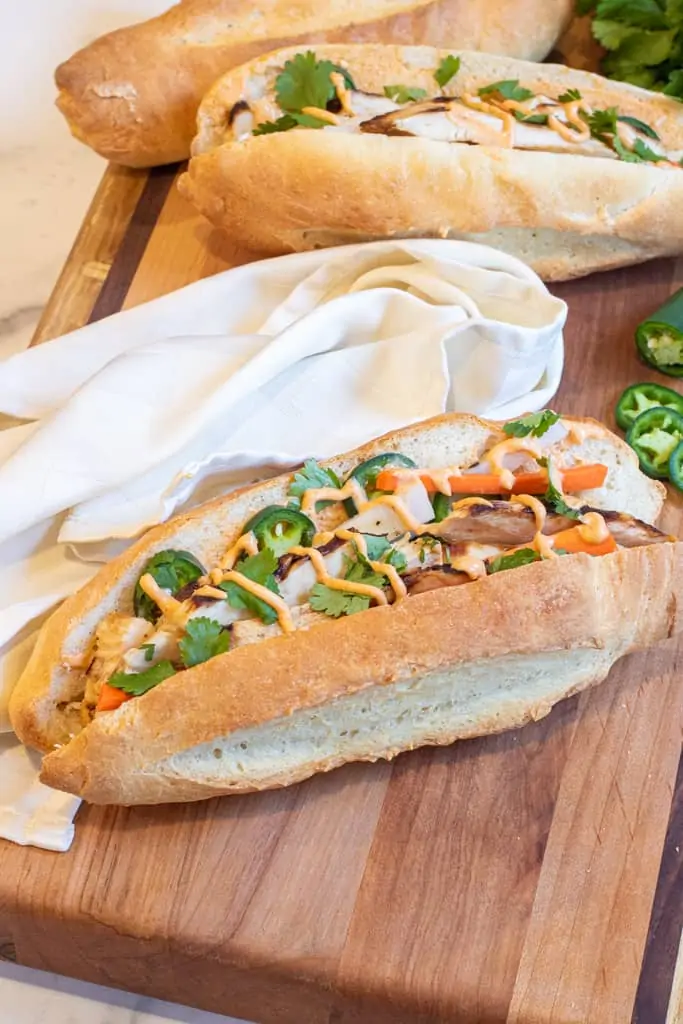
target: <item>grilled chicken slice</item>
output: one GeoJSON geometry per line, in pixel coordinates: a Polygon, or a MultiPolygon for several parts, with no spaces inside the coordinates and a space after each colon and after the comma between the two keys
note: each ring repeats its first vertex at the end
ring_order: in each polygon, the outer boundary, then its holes
{"type": "MultiPolygon", "coordinates": [[[[458,509],[440,523],[429,527],[430,536],[434,536],[451,545],[474,541],[484,544],[517,545],[532,541],[536,530],[534,516],[532,510],[516,502],[495,500],[491,504],[471,505],[458,509]]],[[[658,529],[628,514],[595,509],[585,506],[576,510],[583,514],[597,510],[604,518],[607,526],[617,543],[625,548],[668,541],[672,538],[658,529]]],[[[549,511],[543,533],[550,535],[579,524],[574,519],[549,511]]]]}
{"type": "Polygon", "coordinates": [[[408,595],[413,596],[433,590],[456,586],[470,582],[470,577],[465,573],[458,571],[447,565],[437,565],[418,569],[402,577],[407,589],[408,595]]]}
{"type": "MultiPolygon", "coordinates": [[[[392,112],[375,117],[360,124],[360,132],[415,136],[452,143],[464,143],[492,146],[508,145],[506,125],[502,118],[483,111],[476,110],[453,98],[439,98],[406,105],[392,112]]],[[[572,153],[588,156],[617,159],[617,154],[608,146],[593,138],[577,141],[566,140],[557,132],[543,124],[531,124],[514,120],[512,137],[514,149],[541,150],[545,152],[572,153]]],[[[563,120],[563,108],[558,105],[555,112],[559,120],[563,120]]]]}

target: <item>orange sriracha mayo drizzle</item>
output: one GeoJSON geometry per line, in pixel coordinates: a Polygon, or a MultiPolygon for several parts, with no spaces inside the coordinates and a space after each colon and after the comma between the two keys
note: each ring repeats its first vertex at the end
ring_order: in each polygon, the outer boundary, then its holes
{"type": "Polygon", "coordinates": [[[350,94],[345,82],[344,76],[338,72],[332,72],[329,77],[337,98],[341,106],[342,113],[348,116],[354,117],[354,111],[351,105],[350,94]]]}
{"type": "Polygon", "coordinates": [[[541,558],[546,558],[557,557],[553,549],[553,545],[552,538],[546,536],[542,532],[546,522],[547,514],[545,507],[540,500],[532,496],[523,495],[518,495],[512,496],[511,501],[529,508],[533,512],[535,520],[536,532],[530,546],[540,554],[541,558]]]}
{"type": "Polygon", "coordinates": [[[325,564],[324,557],[318,549],[311,547],[296,546],[289,551],[296,556],[308,557],[313,565],[318,581],[331,589],[342,590],[371,598],[381,605],[387,604],[388,600],[382,589],[371,585],[353,581],[349,581],[332,576],[328,573],[325,564]]]}
{"type": "Polygon", "coordinates": [[[159,608],[167,622],[179,627],[184,627],[193,608],[192,603],[188,601],[181,602],[171,595],[161,587],[150,573],[146,573],[139,579],[139,585],[142,590],[159,608]]]}
{"type": "Polygon", "coordinates": [[[224,581],[233,582],[271,607],[276,613],[280,627],[284,633],[290,633],[295,629],[290,609],[285,600],[266,587],[253,581],[238,571],[230,570],[224,574],[224,581]]]}
{"type": "Polygon", "coordinates": [[[401,486],[395,494],[381,495],[369,501],[363,487],[355,479],[351,478],[340,488],[329,487],[321,488],[311,488],[304,492],[301,504],[302,512],[309,515],[314,514],[316,504],[321,501],[343,501],[351,497],[359,513],[364,512],[380,505],[385,505],[393,509],[407,530],[418,533],[424,529],[424,525],[412,515],[401,496],[401,486]]]}
{"type": "Polygon", "coordinates": [[[258,542],[253,532],[249,532],[237,538],[239,539],[228,549],[219,562],[217,567],[210,572],[207,581],[203,576],[201,580],[202,583],[211,581],[214,584],[218,584],[223,580],[225,573],[233,568],[237,560],[242,553],[250,555],[255,555],[258,551],[258,542]]]}

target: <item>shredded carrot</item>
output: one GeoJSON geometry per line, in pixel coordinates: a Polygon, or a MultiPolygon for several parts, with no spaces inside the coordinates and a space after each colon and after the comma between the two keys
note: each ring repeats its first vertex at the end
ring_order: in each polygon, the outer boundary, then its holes
{"type": "MultiPolygon", "coordinates": [[[[596,488],[603,485],[607,475],[607,467],[601,464],[590,464],[572,467],[558,473],[562,480],[563,492],[570,493],[596,488]]],[[[449,477],[452,494],[494,495],[504,493],[498,474],[469,474],[449,477]]],[[[521,473],[515,477],[512,493],[543,494],[549,485],[547,471],[541,470],[533,473],[521,473]]],[[[381,471],[376,480],[376,489],[386,491],[397,490],[402,477],[390,468],[381,471]]],[[[436,492],[437,488],[428,470],[420,473],[421,480],[429,492],[436,492]]]]}
{"type": "Polygon", "coordinates": [[[106,711],[115,710],[132,697],[119,689],[111,686],[107,683],[104,683],[101,689],[96,709],[98,711],[106,711]]]}
{"type": "Polygon", "coordinates": [[[617,550],[617,545],[615,539],[610,533],[604,541],[592,544],[586,541],[581,535],[580,527],[574,527],[552,535],[553,547],[557,550],[563,550],[570,554],[583,553],[593,556],[599,556],[611,553],[617,550]]]}

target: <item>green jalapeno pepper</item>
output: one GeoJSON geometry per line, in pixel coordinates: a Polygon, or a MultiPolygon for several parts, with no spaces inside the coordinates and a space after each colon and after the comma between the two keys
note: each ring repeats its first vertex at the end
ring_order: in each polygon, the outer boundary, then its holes
{"type": "Polygon", "coordinates": [[[626,440],[638,456],[641,468],[646,474],[657,479],[669,479],[669,460],[673,451],[683,439],[683,415],[671,409],[655,407],[640,414],[633,422],[626,436],[626,440]]]}
{"type": "Polygon", "coordinates": [[[683,288],[681,288],[658,310],[639,325],[636,331],[636,342],[638,350],[644,361],[664,374],[675,377],[683,377],[683,288]]]}
{"type": "MultiPolygon", "coordinates": [[[[404,468],[416,468],[415,462],[408,457],[394,452],[380,454],[359,464],[348,476],[347,480],[353,478],[359,482],[371,500],[378,493],[375,489],[375,482],[381,470],[391,467],[404,468]]],[[[353,516],[357,511],[356,506],[352,499],[346,499],[345,508],[348,515],[353,516]]]]}
{"type": "Polygon", "coordinates": [[[683,491],[683,440],[673,450],[669,458],[669,478],[672,484],[679,490],[683,491]]]}
{"type": "Polygon", "coordinates": [[[297,545],[311,546],[316,530],[315,524],[309,517],[294,508],[279,506],[268,506],[249,519],[244,528],[243,533],[253,532],[258,542],[259,549],[269,548],[278,558],[297,545]]]}
{"type": "Polygon", "coordinates": [[[142,617],[153,623],[157,621],[161,614],[159,607],[141,588],[139,580],[144,574],[150,574],[161,588],[175,595],[182,587],[203,575],[205,571],[200,562],[188,551],[165,550],[155,554],[145,565],[136,584],[134,594],[134,609],[136,616],[142,617]]]}
{"type": "Polygon", "coordinates": [[[625,390],[618,401],[615,412],[616,422],[621,429],[627,431],[636,418],[642,413],[654,407],[660,407],[672,409],[677,412],[683,414],[683,397],[675,391],[665,386],[654,383],[642,383],[632,385],[625,390]]]}

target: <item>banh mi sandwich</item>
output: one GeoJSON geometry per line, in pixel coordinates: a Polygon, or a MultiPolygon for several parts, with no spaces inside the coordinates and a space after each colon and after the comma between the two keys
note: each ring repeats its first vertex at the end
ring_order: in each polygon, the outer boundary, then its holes
{"type": "Polygon", "coordinates": [[[305,52],[290,47],[234,70],[218,81],[202,102],[189,170],[180,180],[180,189],[215,224],[248,248],[271,253],[389,237],[435,236],[484,242],[526,261],[546,280],[558,280],[683,251],[683,105],[676,99],[561,66],[535,64],[477,53],[453,53],[427,47],[367,46],[321,46],[305,52]]]}
{"type": "Polygon", "coordinates": [[[113,162],[139,168],[186,159],[194,133],[196,113],[202,97],[217,78],[231,68],[282,46],[346,42],[386,42],[442,45],[445,41],[480,50],[542,60],[572,18],[573,0],[366,0],[361,4],[340,0],[271,0],[257,5],[248,0],[182,0],[161,16],[108,34],[86,46],[57,68],[58,105],[74,135],[113,162]]]}
{"type": "Polygon", "coordinates": [[[641,473],[634,451],[600,424],[544,412],[501,425],[466,415],[445,415],[393,433],[326,463],[310,460],[299,470],[215,501],[150,531],[58,609],[45,626],[9,704],[12,723],[22,741],[45,751],[41,779],[95,803],[133,804],[192,800],[285,786],[351,761],[391,758],[412,748],[510,729],[547,714],[557,701],[603,679],[617,658],[682,629],[683,545],[653,525],[664,501],[664,486],[641,473]]]}

